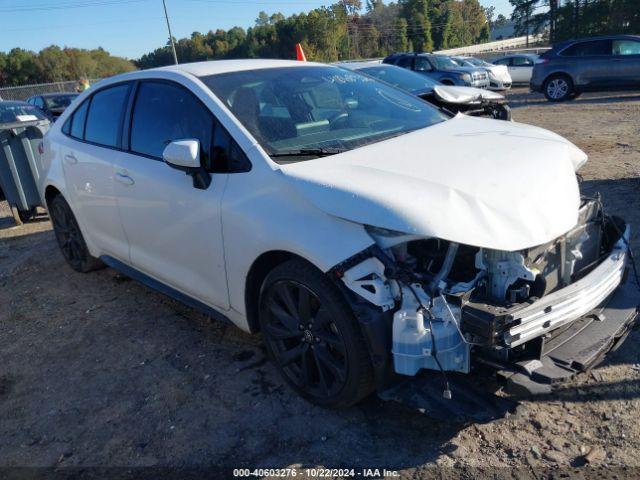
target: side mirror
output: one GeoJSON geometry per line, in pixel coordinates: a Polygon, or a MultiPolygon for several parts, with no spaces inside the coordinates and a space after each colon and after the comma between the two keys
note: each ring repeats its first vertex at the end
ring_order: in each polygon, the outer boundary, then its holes
{"type": "Polygon", "coordinates": [[[173,167],[178,167],[179,169],[188,168],[198,168],[201,166],[200,157],[200,146],[198,140],[190,139],[171,141],[163,151],[163,158],[166,163],[173,167]]]}
{"type": "Polygon", "coordinates": [[[194,139],[184,139],[170,142],[163,151],[163,160],[171,167],[183,171],[188,175],[192,176],[194,188],[203,189],[207,189],[211,182],[211,176],[201,164],[200,155],[200,145],[198,140],[194,139]]]}

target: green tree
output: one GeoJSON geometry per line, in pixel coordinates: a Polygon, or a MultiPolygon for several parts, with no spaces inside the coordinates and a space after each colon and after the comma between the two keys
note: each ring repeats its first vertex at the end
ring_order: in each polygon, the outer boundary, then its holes
{"type": "Polygon", "coordinates": [[[36,62],[36,55],[34,52],[25,50],[20,48],[15,48],[8,52],[6,61],[5,72],[9,85],[14,86],[39,82],[38,74],[38,70],[36,62]]]}
{"type": "Polygon", "coordinates": [[[408,28],[407,36],[416,52],[429,52],[433,50],[433,42],[431,30],[431,23],[429,18],[430,8],[430,2],[427,0],[398,0],[401,7],[401,15],[407,20],[408,28]]]}
{"type": "Polygon", "coordinates": [[[39,80],[43,82],[53,82],[65,80],[68,76],[70,68],[70,59],[61,48],[55,45],[52,45],[40,51],[37,56],[36,60],[36,64],[38,71],[39,80]]]}

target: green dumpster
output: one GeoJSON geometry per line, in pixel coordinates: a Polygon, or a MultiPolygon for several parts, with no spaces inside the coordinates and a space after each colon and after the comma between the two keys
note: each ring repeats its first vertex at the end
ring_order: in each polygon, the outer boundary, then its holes
{"type": "Polygon", "coordinates": [[[2,104],[18,102],[0,102],[0,120],[4,120],[0,125],[0,188],[13,211],[18,223],[30,220],[35,214],[36,208],[42,204],[37,188],[37,184],[41,170],[40,165],[39,148],[44,135],[50,127],[50,122],[42,115],[36,115],[29,109],[18,109],[18,115],[15,109],[8,115],[2,104]]]}

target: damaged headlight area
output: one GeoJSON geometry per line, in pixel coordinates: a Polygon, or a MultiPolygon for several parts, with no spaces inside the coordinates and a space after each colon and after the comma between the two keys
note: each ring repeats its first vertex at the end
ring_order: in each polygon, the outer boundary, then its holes
{"type": "Polygon", "coordinates": [[[626,269],[628,228],[622,219],[604,214],[599,198],[583,199],[577,225],[564,235],[546,244],[515,252],[500,251],[370,227],[366,229],[375,241],[375,246],[335,268],[335,273],[348,289],[388,316],[387,330],[393,367],[396,373],[413,376],[421,369],[469,373],[474,367],[474,359],[479,358],[503,364],[539,359],[545,354],[545,342],[549,342],[566,326],[597,310],[621,283],[626,269]]]}

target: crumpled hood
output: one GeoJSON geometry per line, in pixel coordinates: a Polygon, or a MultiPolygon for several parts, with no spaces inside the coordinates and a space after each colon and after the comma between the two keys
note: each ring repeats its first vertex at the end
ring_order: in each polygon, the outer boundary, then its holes
{"type": "Polygon", "coordinates": [[[476,102],[483,100],[494,101],[498,100],[502,101],[505,97],[502,95],[488,90],[472,87],[456,86],[438,85],[434,87],[434,92],[439,98],[448,103],[457,104],[466,104],[476,102]]]}
{"type": "Polygon", "coordinates": [[[435,237],[470,245],[508,251],[520,250],[548,242],[565,233],[577,223],[580,200],[574,165],[584,163],[586,155],[571,143],[557,135],[542,129],[522,124],[459,115],[451,120],[401,136],[336,155],[279,166],[285,177],[308,200],[327,213],[355,222],[407,233],[435,237]]]}

